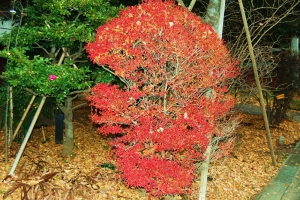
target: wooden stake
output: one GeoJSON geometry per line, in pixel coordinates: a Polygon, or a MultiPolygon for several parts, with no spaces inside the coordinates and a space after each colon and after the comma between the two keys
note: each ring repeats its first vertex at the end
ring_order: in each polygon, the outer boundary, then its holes
{"type": "Polygon", "coordinates": [[[276,163],[276,160],[273,148],[271,136],[270,132],[268,119],[265,107],[264,99],[263,96],[261,86],[259,79],[256,60],[254,54],[251,38],[247,22],[243,5],[242,0],[238,0],[242,17],[246,34],[250,56],[252,62],[254,75],[255,76],[255,80],[257,87],[259,95],[260,103],[262,110],[263,117],[265,125],[266,133],[267,138],[270,151],[272,160],[272,163],[275,167],[276,163]]]}
{"type": "Polygon", "coordinates": [[[21,126],[25,119],[25,118],[27,115],[33,103],[35,98],[36,98],[36,95],[33,95],[30,102],[27,107],[17,127],[13,135],[11,143],[13,140],[14,140],[21,126]]]}
{"type": "Polygon", "coordinates": [[[24,139],[19,151],[15,159],[12,167],[9,173],[9,175],[12,175],[14,172],[17,166],[21,156],[29,139],[36,122],[44,104],[46,100],[46,97],[44,96],[41,101],[39,106],[38,109],[37,109],[33,119],[29,128],[24,139]]]}
{"type": "Polygon", "coordinates": [[[11,85],[9,88],[9,98],[10,102],[9,100],[10,110],[10,117],[9,132],[9,139],[10,143],[12,142],[13,134],[13,91],[11,85]]]}

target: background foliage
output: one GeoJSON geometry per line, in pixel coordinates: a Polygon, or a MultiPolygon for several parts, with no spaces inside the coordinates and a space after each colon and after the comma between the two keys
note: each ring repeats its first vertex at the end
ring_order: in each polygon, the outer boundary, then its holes
{"type": "Polygon", "coordinates": [[[18,12],[14,19],[18,19],[19,25],[13,28],[11,35],[7,34],[0,38],[0,43],[8,48],[0,52],[0,57],[7,57],[9,61],[6,67],[6,71],[3,75],[5,80],[15,87],[27,88],[39,95],[55,96],[60,104],[70,91],[81,90],[91,86],[91,71],[88,69],[93,66],[88,61],[85,55],[84,48],[85,43],[94,39],[94,29],[119,12],[119,7],[110,5],[109,1],[96,0],[98,1],[84,1],[78,0],[64,1],[48,0],[44,1],[36,0],[32,0],[29,4],[23,7],[18,5],[18,12]],[[55,75],[55,79],[49,79],[50,75],[55,75]]]}

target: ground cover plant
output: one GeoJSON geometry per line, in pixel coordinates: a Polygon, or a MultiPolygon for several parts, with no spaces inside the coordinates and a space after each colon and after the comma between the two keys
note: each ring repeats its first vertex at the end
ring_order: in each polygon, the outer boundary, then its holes
{"type": "Polygon", "coordinates": [[[99,125],[99,133],[106,135],[112,134],[118,136],[110,143],[114,149],[117,166],[121,172],[121,176],[129,186],[145,188],[152,196],[157,196],[188,193],[192,182],[196,178],[194,164],[206,158],[203,154],[214,137],[224,142],[214,142],[215,148],[219,147],[217,158],[227,154],[233,146],[230,137],[231,131],[226,131],[226,118],[234,104],[233,98],[226,94],[232,79],[238,75],[237,63],[231,56],[223,43],[214,32],[211,26],[202,22],[199,17],[176,5],[171,1],[147,1],[140,5],[128,8],[120,12],[119,17],[111,20],[98,28],[95,40],[87,45],[86,49],[92,61],[116,76],[123,82],[124,86],[104,84],[98,84],[92,88],[92,94],[87,98],[94,110],[91,118],[94,123],[99,125]]]}

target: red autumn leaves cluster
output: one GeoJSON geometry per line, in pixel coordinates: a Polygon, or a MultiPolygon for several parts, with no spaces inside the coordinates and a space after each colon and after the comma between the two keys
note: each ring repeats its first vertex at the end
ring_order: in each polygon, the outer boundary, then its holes
{"type": "Polygon", "coordinates": [[[99,84],[93,87],[92,94],[88,98],[94,110],[92,121],[99,125],[99,132],[106,135],[111,134],[119,134],[112,142],[118,167],[122,173],[121,177],[131,186],[144,188],[153,195],[160,196],[167,194],[178,194],[187,193],[190,185],[195,177],[194,163],[204,159],[203,153],[213,135],[223,134],[218,128],[218,120],[224,118],[232,107],[234,102],[232,98],[226,95],[228,83],[237,75],[236,62],[232,60],[229,52],[210,26],[202,22],[199,17],[168,1],[153,0],[127,9],[120,12],[119,18],[113,19],[97,29],[95,41],[88,44],[86,48],[91,60],[117,76],[123,81],[125,86],[121,88],[115,85],[99,84]]]}

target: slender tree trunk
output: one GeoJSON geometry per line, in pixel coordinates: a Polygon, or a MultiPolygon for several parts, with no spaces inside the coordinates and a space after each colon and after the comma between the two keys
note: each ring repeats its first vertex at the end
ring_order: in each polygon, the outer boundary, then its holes
{"type": "Polygon", "coordinates": [[[204,154],[206,157],[206,158],[202,164],[201,169],[201,177],[200,181],[199,196],[198,200],[204,200],[206,199],[206,195],[207,181],[209,167],[211,156],[211,151],[212,147],[211,140],[210,140],[209,144],[204,154]]]}
{"type": "MultiPolygon", "coordinates": [[[[221,40],[222,37],[223,27],[225,8],[225,0],[210,0],[209,6],[208,6],[207,10],[207,14],[205,18],[206,20],[213,28],[218,35],[221,40]]],[[[212,148],[212,139],[210,139],[210,141],[205,153],[206,158],[202,165],[201,174],[201,181],[199,191],[199,200],[205,200],[206,198],[207,179],[210,161],[211,160],[212,148]]]]}
{"type": "Polygon", "coordinates": [[[72,102],[73,98],[71,97],[67,97],[65,101],[65,105],[64,106],[60,106],[60,109],[63,111],[64,115],[65,133],[66,137],[63,146],[63,154],[64,156],[72,154],[73,146],[74,148],[73,135],[73,117],[72,102]]]}
{"type": "MultiPolygon", "coordinates": [[[[211,25],[216,33],[217,33],[220,39],[222,38],[223,25],[225,8],[225,0],[210,0],[207,10],[206,15],[204,18],[204,21],[211,25]]],[[[212,147],[211,140],[205,152],[206,160],[202,163],[201,176],[201,181],[199,189],[199,200],[205,200],[206,196],[207,180],[208,172],[211,156],[211,151],[212,147]]],[[[188,9],[190,11],[192,10],[194,5],[196,1],[195,0],[191,0],[188,9]]],[[[184,7],[186,7],[183,2],[182,0],[177,0],[180,5],[184,7]]]]}

